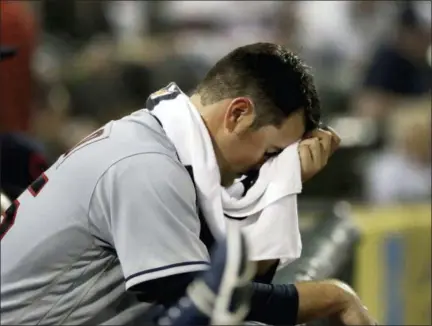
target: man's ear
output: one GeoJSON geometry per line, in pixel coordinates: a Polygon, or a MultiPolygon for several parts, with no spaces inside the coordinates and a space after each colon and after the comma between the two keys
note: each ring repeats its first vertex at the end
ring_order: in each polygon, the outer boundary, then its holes
{"type": "Polygon", "coordinates": [[[240,134],[246,131],[252,124],[254,120],[255,116],[254,106],[252,102],[249,98],[244,97],[240,97],[232,100],[229,105],[226,111],[224,119],[224,126],[226,130],[233,133],[240,134]]]}

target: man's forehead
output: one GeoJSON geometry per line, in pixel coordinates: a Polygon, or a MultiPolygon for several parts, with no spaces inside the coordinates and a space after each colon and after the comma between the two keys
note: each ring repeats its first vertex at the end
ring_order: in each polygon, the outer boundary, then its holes
{"type": "Polygon", "coordinates": [[[279,128],[274,127],[270,141],[269,146],[273,147],[273,150],[282,150],[287,147],[298,141],[303,137],[305,130],[305,125],[304,121],[301,117],[297,117],[292,119],[290,117],[283,122],[279,128]]]}

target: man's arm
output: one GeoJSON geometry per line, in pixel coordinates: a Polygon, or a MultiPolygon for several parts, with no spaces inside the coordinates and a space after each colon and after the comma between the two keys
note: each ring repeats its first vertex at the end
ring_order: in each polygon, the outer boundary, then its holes
{"type": "Polygon", "coordinates": [[[274,325],[292,325],[309,322],[316,319],[329,318],[336,320],[343,325],[376,325],[375,321],[370,317],[367,310],[362,304],[360,300],[352,289],[344,283],[334,280],[328,280],[324,281],[300,282],[299,283],[286,285],[272,285],[256,283],[252,283],[252,297],[251,308],[248,319],[274,325]]]}
{"type": "MultiPolygon", "coordinates": [[[[369,316],[368,312],[352,289],[344,283],[334,280],[302,282],[294,284],[273,285],[255,282],[251,283],[251,305],[247,320],[260,322],[272,325],[295,325],[312,321],[317,319],[328,318],[336,321],[342,325],[376,325],[375,321],[369,316]]],[[[161,303],[167,307],[184,295],[187,286],[199,273],[188,273],[186,274],[172,276],[147,283],[146,287],[133,287],[137,291],[142,291],[141,300],[150,297],[159,297],[161,303]],[[171,295],[161,298],[160,294],[165,293],[168,287],[171,295]]]]}

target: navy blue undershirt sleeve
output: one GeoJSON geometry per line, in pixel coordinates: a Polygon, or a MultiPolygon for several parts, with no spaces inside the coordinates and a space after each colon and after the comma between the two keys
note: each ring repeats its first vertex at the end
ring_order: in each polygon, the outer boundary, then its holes
{"type": "Polygon", "coordinates": [[[272,325],[295,325],[297,321],[299,302],[298,292],[296,288],[293,284],[280,284],[276,285],[270,284],[266,284],[251,282],[252,290],[251,308],[247,320],[260,322],[272,325]]]}
{"type": "MultiPolygon", "coordinates": [[[[247,320],[260,322],[273,325],[296,325],[299,303],[299,299],[297,290],[295,286],[291,284],[287,285],[276,285],[251,282],[251,288],[252,292],[250,313],[247,317],[247,320]]],[[[185,295],[186,287],[199,273],[186,273],[150,281],[134,286],[131,290],[138,293],[138,298],[143,301],[158,303],[167,307],[171,305],[180,298],[185,295]]]]}

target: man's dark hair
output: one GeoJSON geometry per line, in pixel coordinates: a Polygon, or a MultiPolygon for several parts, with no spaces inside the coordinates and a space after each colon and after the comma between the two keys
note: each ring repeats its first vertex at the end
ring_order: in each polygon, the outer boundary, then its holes
{"type": "Polygon", "coordinates": [[[256,43],[235,49],[220,60],[215,65],[207,74],[203,81],[197,87],[196,91],[201,97],[202,105],[208,105],[224,99],[244,96],[250,98],[254,103],[257,117],[252,127],[257,128],[267,125],[281,126],[283,120],[302,107],[306,114],[306,130],[309,131],[317,126],[320,118],[320,103],[311,73],[306,65],[299,57],[282,46],[270,43],[256,43]]]}

